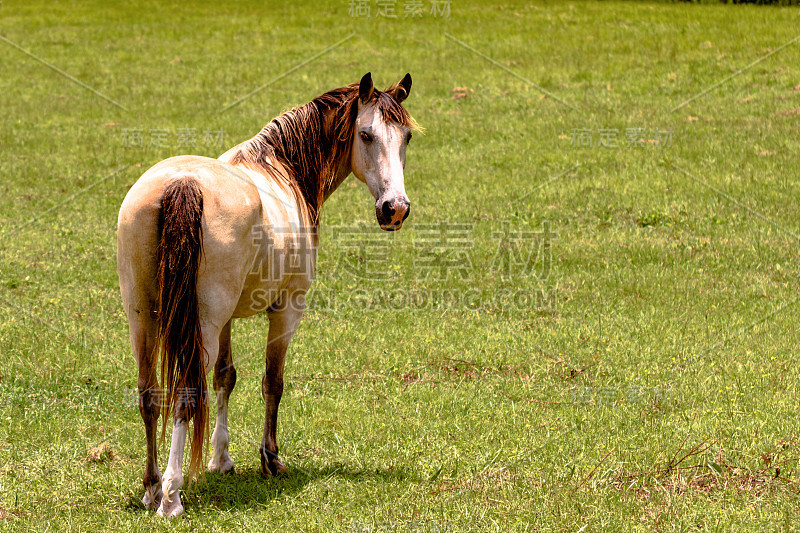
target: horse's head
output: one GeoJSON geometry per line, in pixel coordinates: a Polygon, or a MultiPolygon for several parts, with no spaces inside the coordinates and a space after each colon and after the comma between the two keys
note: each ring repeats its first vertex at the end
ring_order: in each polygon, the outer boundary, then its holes
{"type": "Polygon", "coordinates": [[[410,212],[410,201],[405,192],[404,183],[404,168],[406,160],[406,148],[410,140],[413,123],[401,105],[410,93],[412,80],[408,73],[401,81],[384,92],[375,89],[369,72],[360,81],[358,102],[352,150],[352,170],[356,177],[366,183],[375,200],[376,216],[381,228],[388,231],[399,230],[410,212]]]}

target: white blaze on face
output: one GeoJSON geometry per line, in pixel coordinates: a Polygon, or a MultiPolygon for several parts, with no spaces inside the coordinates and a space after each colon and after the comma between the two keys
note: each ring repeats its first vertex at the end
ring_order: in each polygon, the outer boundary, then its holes
{"type": "Polygon", "coordinates": [[[364,104],[360,102],[356,122],[352,158],[352,170],[356,177],[366,183],[376,202],[376,213],[382,228],[392,230],[400,228],[410,205],[404,186],[404,176],[403,171],[406,159],[406,149],[410,136],[409,127],[385,121],[377,109],[375,100],[364,104]]]}

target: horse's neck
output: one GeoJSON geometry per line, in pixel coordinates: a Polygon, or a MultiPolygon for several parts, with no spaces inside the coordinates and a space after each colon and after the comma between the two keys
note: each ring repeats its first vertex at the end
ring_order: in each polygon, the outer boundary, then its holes
{"type": "MultiPolygon", "coordinates": [[[[333,116],[329,115],[320,122],[313,121],[307,124],[309,128],[320,128],[324,131],[307,131],[300,137],[306,139],[315,139],[330,150],[328,157],[334,157],[338,159],[325,161],[321,168],[312,169],[294,164],[298,161],[314,160],[314,153],[296,154],[296,158],[284,161],[286,153],[283,158],[277,156],[277,151],[286,152],[285,148],[276,146],[270,141],[264,130],[251,139],[238,145],[222,155],[219,159],[235,164],[246,163],[248,167],[274,181],[277,173],[289,182],[293,182],[302,196],[307,195],[306,199],[311,210],[317,212],[321,209],[322,205],[316,205],[316,194],[320,192],[322,203],[332,194],[352,171],[349,150],[337,150],[333,147],[338,137],[333,116]],[[308,175],[308,170],[312,170],[313,175],[308,175]]],[[[308,144],[298,148],[311,151],[319,148],[308,144]]]]}
{"type": "Polygon", "coordinates": [[[349,175],[352,171],[351,166],[349,162],[340,162],[337,164],[334,176],[325,189],[323,197],[323,201],[326,201],[329,197],[341,184],[349,175]]]}
{"type": "MultiPolygon", "coordinates": [[[[322,168],[329,173],[327,175],[298,177],[298,179],[316,180],[316,184],[322,188],[322,203],[316,208],[321,209],[322,205],[349,175],[352,171],[349,149],[337,154],[336,150],[330,149],[333,155],[329,156],[339,158],[326,161],[322,168]]],[[[322,122],[324,131],[319,133],[318,138],[322,139],[325,144],[331,146],[335,143],[338,136],[337,132],[332,129],[334,128],[330,114],[322,122]]]]}
{"type": "MultiPolygon", "coordinates": [[[[296,176],[294,169],[288,168],[276,161],[271,161],[268,159],[265,163],[277,170],[288,180],[293,180],[298,182],[301,180],[315,180],[314,187],[323,187],[322,203],[324,203],[352,172],[352,167],[349,158],[349,154],[344,154],[346,161],[327,161],[324,168],[333,175],[315,176],[296,176]]],[[[320,209],[322,205],[316,207],[320,209]]]]}

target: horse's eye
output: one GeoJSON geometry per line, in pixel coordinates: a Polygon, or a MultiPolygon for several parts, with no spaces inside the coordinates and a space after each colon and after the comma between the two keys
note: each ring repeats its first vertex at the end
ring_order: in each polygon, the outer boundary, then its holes
{"type": "Polygon", "coordinates": [[[361,140],[365,143],[371,143],[373,140],[373,136],[366,132],[360,132],[360,136],[361,140]]]}
{"type": "Polygon", "coordinates": [[[412,134],[413,133],[409,132],[406,137],[406,141],[405,139],[406,144],[410,143],[410,142],[412,138],[412,134]]]}

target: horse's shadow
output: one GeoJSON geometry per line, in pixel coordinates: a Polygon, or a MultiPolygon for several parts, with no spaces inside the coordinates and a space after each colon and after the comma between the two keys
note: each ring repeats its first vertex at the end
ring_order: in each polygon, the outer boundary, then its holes
{"type": "Polygon", "coordinates": [[[187,509],[203,510],[211,508],[223,510],[244,510],[254,508],[262,508],[269,503],[300,492],[310,483],[320,480],[331,479],[339,479],[357,483],[369,480],[378,480],[392,482],[419,482],[423,479],[402,467],[394,466],[383,468],[362,468],[354,469],[351,465],[335,464],[319,468],[288,467],[286,474],[275,477],[263,477],[258,468],[237,467],[235,472],[226,474],[208,473],[187,489],[183,502],[187,509]]]}

